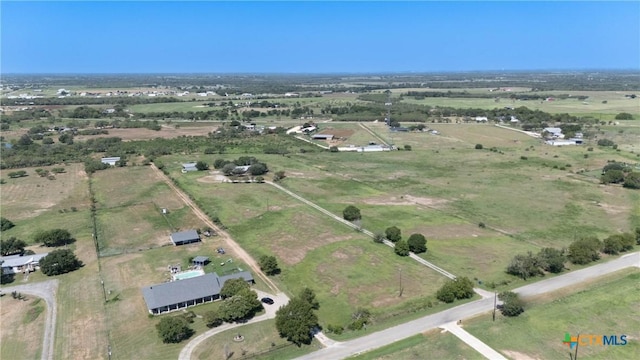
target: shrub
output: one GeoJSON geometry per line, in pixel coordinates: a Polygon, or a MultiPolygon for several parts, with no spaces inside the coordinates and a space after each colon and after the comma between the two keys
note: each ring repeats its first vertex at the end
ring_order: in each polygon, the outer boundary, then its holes
{"type": "Polygon", "coordinates": [[[498,298],[504,302],[502,306],[501,311],[504,316],[515,317],[524,312],[524,308],[522,300],[519,298],[518,294],[510,291],[499,293],[498,298]]]}
{"type": "Polygon", "coordinates": [[[361,216],[360,209],[352,205],[348,205],[343,211],[343,218],[348,221],[353,221],[362,219],[361,218],[361,216]]]}
{"type": "Polygon", "coordinates": [[[0,217],[0,231],[5,231],[10,229],[15,226],[13,222],[4,217],[0,217]]]}
{"type": "Polygon", "coordinates": [[[615,145],[615,144],[612,140],[608,139],[600,139],[599,141],[598,139],[597,145],[601,146],[608,147],[615,145]]]}
{"type": "Polygon", "coordinates": [[[572,263],[577,264],[587,264],[600,258],[599,252],[602,250],[603,245],[601,241],[595,237],[588,237],[575,241],[569,245],[569,249],[568,258],[572,263]]]}
{"type": "Polygon", "coordinates": [[[421,234],[419,234],[415,233],[417,234],[412,234],[409,238],[407,242],[410,250],[411,251],[415,253],[422,253],[427,251],[426,242],[427,244],[426,238],[421,234]]]}
{"type": "Polygon", "coordinates": [[[481,144],[476,144],[475,147],[475,149],[479,149],[479,150],[483,149],[483,145],[481,144]]]}
{"type": "Polygon", "coordinates": [[[383,241],[385,238],[384,234],[379,232],[374,234],[373,241],[376,243],[383,243],[383,241]]]}
{"type": "Polygon", "coordinates": [[[385,231],[386,238],[390,241],[395,243],[396,242],[400,240],[401,240],[401,231],[398,227],[394,226],[390,226],[392,227],[388,227],[385,231]]]}
{"type": "Polygon", "coordinates": [[[189,328],[186,322],[183,318],[179,317],[164,317],[160,321],[156,326],[156,328],[160,337],[164,343],[178,343],[192,336],[194,332],[191,328],[189,328]]]}
{"type": "Polygon", "coordinates": [[[410,248],[407,242],[403,240],[400,240],[396,242],[394,249],[395,253],[400,256],[408,256],[410,253],[410,248]]]}
{"type": "Polygon", "coordinates": [[[438,300],[448,303],[450,303],[458,299],[463,299],[470,298],[474,295],[473,288],[473,283],[469,278],[465,277],[461,277],[454,280],[447,281],[437,292],[436,296],[438,300]]]}

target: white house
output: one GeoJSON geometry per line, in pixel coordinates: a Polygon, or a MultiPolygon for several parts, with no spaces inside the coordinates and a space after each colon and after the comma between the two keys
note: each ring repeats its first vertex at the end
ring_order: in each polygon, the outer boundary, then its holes
{"type": "Polygon", "coordinates": [[[104,157],[106,158],[101,158],[101,162],[104,164],[107,164],[111,166],[115,166],[116,164],[116,162],[120,161],[121,158],[119,157],[104,157]]]}
{"type": "Polygon", "coordinates": [[[564,138],[564,134],[562,134],[562,130],[561,128],[553,127],[546,127],[548,128],[544,128],[542,133],[544,134],[545,132],[549,134],[549,136],[555,139],[562,139],[564,138]]]}
{"type": "Polygon", "coordinates": [[[184,173],[194,171],[198,171],[197,167],[196,166],[196,162],[192,162],[188,163],[183,163],[182,166],[182,173],[184,173]]]}
{"type": "Polygon", "coordinates": [[[488,120],[489,119],[485,116],[476,116],[475,119],[476,122],[487,122],[488,120]]]}
{"type": "Polygon", "coordinates": [[[43,254],[21,255],[15,255],[0,257],[1,267],[3,275],[8,274],[12,274],[32,272],[39,268],[39,261],[43,258],[49,254],[47,253],[41,253],[43,254]]]}

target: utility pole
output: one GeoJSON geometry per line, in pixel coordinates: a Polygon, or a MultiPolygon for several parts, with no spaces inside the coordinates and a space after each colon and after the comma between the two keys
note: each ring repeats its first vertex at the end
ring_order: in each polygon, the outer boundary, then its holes
{"type": "Polygon", "coordinates": [[[493,317],[493,321],[495,322],[496,313],[497,305],[497,292],[494,292],[494,300],[493,317]]]}

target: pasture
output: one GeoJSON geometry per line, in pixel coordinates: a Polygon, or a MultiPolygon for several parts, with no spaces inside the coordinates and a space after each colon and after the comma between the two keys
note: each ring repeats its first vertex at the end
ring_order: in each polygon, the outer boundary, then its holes
{"type": "MultiPolygon", "coordinates": [[[[532,110],[539,110],[550,113],[567,113],[577,116],[590,115],[602,120],[614,120],[615,115],[622,112],[626,112],[636,115],[640,115],[640,98],[633,99],[625,97],[626,92],[612,91],[556,91],[534,92],[527,91],[518,95],[536,95],[541,94],[553,96],[553,95],[570,94],[571,97],[564,99],[556,98],[552,101],[536,100],[517,100],[509,98],[511,94],[516,92],[493,92],[494,98],[455,98],[439,97],[425,98],[421,100],[417,100],[412,97],[405,97],[402,102],[413,104],[444,107],[490,109],[506,107],[519,107],[524,106],[532,110]],[[588,96],[587,100],[580,100],[577,96],[588,96]]],[[[462,91],[465,89],[457,89],[454,91],[462,91]]],[[[432,88],[427,91],[434,91],[432,88]]]]}
{"type": "Polygon", "coordinates": [[[7,182],[2,185],[2,216],[14,221],[25,220],[35,217],[44,212],[64,210],[69,211],[73,208],[80,210],[86,210],[89,206],[87,199],[87,178],[82,164],[75,163],[71,164],[40,167],[50,172],[52,168],[64,168],[64,173],[55,174],[53,179],[41,177],[35,172],[35,168],[11,169],[3,169],[0,176],[7,182]],[[26,171],[28,176],[19,178],[8,178],[7,173],[20,170],[26,171]]]}
{"type": "Polygon", "coordinates": [[[42,341],[44,334],[45,319],[47,310],[45,302],[39,298],[29,295],[23,295],[27,298],[24,300],[13,299],[11,295],[3,292],[0,302],[0,317],[2,321],[0,324],[0,342],[3,344],[0,347],[0,358],[7,359],[40,359],[42,350],[42,341]]]}
{"type": "Polygon", "coordinates": [[[496,350],[509,357],[517,358],[544,359],[568,358],[568,348],[562,341],[567,331],[573,336],[578,334],[617,335],[626,334],[629,342],[624,346],[579,346],[580,357],[592,359],[630,359],[640,351],[640,344],[638,340],[640,321],[635,310],[640,306],[640,302],[638,297],[640,272],[636,269],[623,271],[606,277],[586,287],[581,287],[571,294],[563,292],[526,304],[524,313],[515,318],[508,318],[498,315],[495,322],[491,322],[491,315],[487,315],[465,322],[465,329],[496,350]]]}

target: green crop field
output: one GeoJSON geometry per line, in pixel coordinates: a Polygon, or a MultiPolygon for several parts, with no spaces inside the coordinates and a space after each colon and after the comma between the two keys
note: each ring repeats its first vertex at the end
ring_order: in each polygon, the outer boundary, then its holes
{"type": "Polygon", "coordinates": [[[569,349],[562,341],[566,332],[574,336],[578,334],[615,335],[627,334],[628,342],[626,346],[579,346],[579,358],[598,359],[627,359],[634,358],[640,350],[639,334],[640,322],[636,309],[640,306],[639,287],[640,272],[636,269],[608,276],[600,281],[572,294],[561,294],[557,296],[546,296],[545,300],[526,305],[524,313],[515,318],[498,317],[496,322],[492,322],[490,314],[465,322],[465,329],[496,350],[510,357],[517,358],[529,358],[552,359],[569,358],[569,349]]]}

